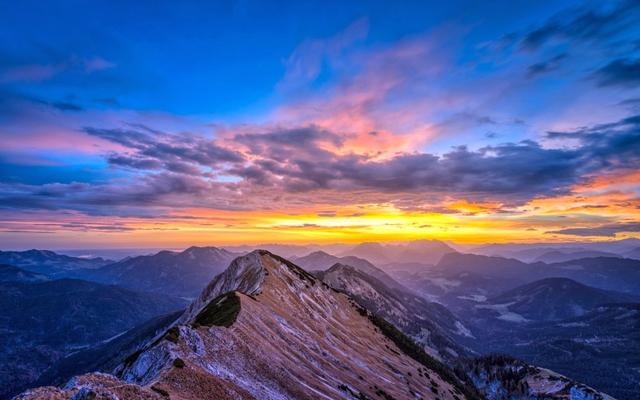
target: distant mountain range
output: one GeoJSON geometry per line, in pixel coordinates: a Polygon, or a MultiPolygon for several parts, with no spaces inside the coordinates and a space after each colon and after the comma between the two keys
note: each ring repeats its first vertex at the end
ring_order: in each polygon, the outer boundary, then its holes
{"type": "Polygon", "coordinates": [[[47,250],[34,250],[24,251],[0,251],[0,264],[12,265],[31,272],[46,274],[52,277],[65,277],[79,270],[88,269],[96,269],[113,262],[113,261],[100,258],[82,258],[63,255],[47,250]]]}
{"type": "Polygon", "coordinates": [[[568,251],[552,250],[541,255],[535,258],[532,262],[543,262],[548,264],[555,263],[564,262],[586,258],[603,257],[623,258],[619,255],[614,253],[609,252],[597,251],[568,251]]]}
{"type": "Polygon", "coordinates": [[[213,247],[192,247],[180,252],[162,251],[154,255],[131,257],[92,271],[86,271],[81,277],[104,283],[117,285],[134,290],[152,292],[192,298],[198,295],[207,283],[226,268],[237,255],[226,250],[213,247]]]}
{"type": "Polygon", "coordinates": [[[24,283],[31,282],[40,282],[45,281],[50,279],[46,275],[30,272],[11,265],[0,264],[0,282],[20,282],[24,283]]]}
{"type": "Polygon", "coordinates": [[[454,253],[457,251],[443,242],[436,240],[420,240],[397,244],[392,244],[372,242],[358,244],[353,248],[345,250],[339,255],[344,256],[350,255],[366,259],[377,265],[381,266],[391,263],[415,263],[434,264],[440,261],[443,256],[450,253],[454,253]]]}
{"type": "Polygon", "coordinates": [[[640,302],[640,297],[622,293],[593,288],[567,278],[545,278],[513,289],[503,294],[490,299],[476,307],[495,311],[498,317],[505,320],[514,319],[518,321],[551,321],[577,317],[585,314],[599,305],[610,303],[640,302]]]}
{"type": "Polygon", "coordinates": [[[613,254],[624,257],[633,258],[639,258],[631,256],[634,249],[640,248],[640,239],[634,238],[629,238],[618,240],[591,242],[551,243],[504,243],[484,245],[468,248],[467,252],[484,255],[497,256],[515,258],[525,262],[532,262],[546,253],[557,251],[563,253],[595,252],[602,253],[613,254]]]}
{"type": "Polygon", "coordinates": [[[443,303],[455,312],[463,312],[479,302],[483,302],[508,290],[540,279],[558,277],[568,278],[583,284],[604,290],[617,291],[634,295],[640,295],[640,260],[609,257],[588,258],[551,264],[539,263],[525,263],[515,259],[469,254],[454,253],[445,255],[439,263],[432,268],[413,273],[390,272],[392,276],[405,286],[429,299],[443,303]]]}

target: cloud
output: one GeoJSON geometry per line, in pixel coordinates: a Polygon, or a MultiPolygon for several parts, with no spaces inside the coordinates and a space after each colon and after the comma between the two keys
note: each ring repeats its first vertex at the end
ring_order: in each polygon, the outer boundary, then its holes
{"type": "Polygon", "coordinates": [[[65,72],[76,70],[87,74],[112,68],[117,65],[101,57],[83,58],[73,56],[55,63],[27,63],[16,65],[7,66],[4,71],[0,74],[0,83],[40,82],[49,80],[65,72]]]}
{"type": "Polygon", "coordinates": [[[123,153],[111,153],[107,159],[111,165],[143,170],[158,170],[162,169],[172,172],[184,174],[200,175],[207,174],[211,168],[216,168],[225,163],[238,163],[244,160],[243,156],[238,152],[220,146],[203,136],[188,134],[171,134],[152,129],[144,125],[136,124],[131,124],[126,128],[104,128],[86,127],[82,130],[90,135],[121,145],[128,150],[123,153]]]}
{"type": "Polygon", "coordinates": [[[567,58],[568,54],[566,53],[561,53],[545,61],[535,63],[529,66],[527,70],[527,77],[531,78],[557,70],[559,68],[562,61],[567,58]]]}
{"type": "Polygon", "coordinates": [[[352,23],[342,31],[337,34],[327,38],[319,39],[307,39],[298,46],[287,59],[285,65],[286,69],[284,77],[279,84],[280,89],[290,90],[300,87],[316,80],[322,71],[324,63],[334,63],[338,62],[344,51],[352,46],[356,43],[366,38],[369,27],[368,18],[360,18],[352,23]]]}
{"type": "Polygon", "coordinates": [[[609,63],[595,72],[593,76],[598,82],[599,86],[612,86],[635,87],[640,85],[640,59],[617,59],[609,63]]]}
{"type": "Polygon", "coordinates": [[[614,237],[619,233],[640,232],[640,223],[631,222],[629,223],[622,223],[602,225],[594,227],[574,228],[570,228],[547,232],[548,233],[565,235],[582,236],[614,237]]]}
{"type": "Polygon", "coordinates": [[[36,102],[45,105],[49,106],[60,111],[83,111],[84,109],[83,107],[70,101],[50,101],[39,99],[32,99],[36,102]]]}
{"type": "Polygon", "coordinates": [[[294,130],[277,130],[264,134],[240,135],[237,139],[249,147],[248,157],[252,160],[248,165],[237,165],[230,172],[250,181],[254,184],[289,192],[302,192],[314,190],[332,190],[341,191],[370,190],[393,193],[413,193],[448,194],[478,199],[492,199],[515,203],[523,202],[539,196],[555,195],[568,192],[572,186],[593,174],[640,165],[640,116],[632,116],[616,122],[564,132],[548,132],[549,139],[578,141],[576,146],[549,148],[531,140],[518,143],[508,143],[472,150],[462,146],[440,155],[427,153],[400,153],[390,158],[379,160],[372,156],[332,151],[326,147],[326,142],[339,147],[341,143],[339,137],[318,127],[310,126],[294,130]]]}
{"type": "Polygon", "coordinates": [[[541,26],[526,33],[521,39],[520,47],[527,50],[535,50],[555,39],[562,39],[574,41],[587,41],[608,40],[618,33],[623,31],[631,22],[633,15],[637,15],[640,5],[637,1],[628,0],[616,3],[614,7],[607,4],[599,9],[584,8],[566,10],[554,16],[541,26]]]}
{"type": "Polygon", "coordinates": [[[136,174],[106,182],[30,185],[6,184],[0,189],[2,208],[68,209],[91,213],[124,213],[159,207],[208,207],[218,209],[267,209],[277,204],[284,208],[307,203],[336,204],[391,203],[402,209],[427,210],[439,212],[453,212],[446,204],[452,199],[466,199],[471,204],[499,203],[495,211],[524,204],[534,199],[570,193],[575,186],[588,181],[594,176],[640,167],[640,114],[617,121],[574,130],[549,132],[546,139],[560,142],[561,147],[548,147],[532,140],[488,146],[476,149],[459,146],[441,154],[422,152],[406,152],[382,159],[375,156],[342,151],[343,139],[340,135],[314,125],[294,128],[275,128],[259,133],[239,133],[224,140],[225,147],[213,140],[188,134],[171,134],[141,125],[129,124],[127,128],[111,129],[85,128],[88,133],[123,146],[123,151],[109,153],[106,157],[110,165],[135,170],[136,174]],[[235,178],[230,180],[218,180],[221,175],[235,178]]]}
{"type": "Polygon", "coordinates": [[[49,79],[63,71],[66,67],[62,64],[54,65],[32,64],[26,64],[24,65],[16,66],[8,69],[1,74],[0,75],[0,82],[4,83],[23,82],[37,82],[49,79]]]}
{"type": "Polygon", "coordinates": [[[91,72],[100,71],[113,68],[117,65],[116,64],[101,57],[95,57],[87,59],[82,61],[86,72],[91,72]]]}

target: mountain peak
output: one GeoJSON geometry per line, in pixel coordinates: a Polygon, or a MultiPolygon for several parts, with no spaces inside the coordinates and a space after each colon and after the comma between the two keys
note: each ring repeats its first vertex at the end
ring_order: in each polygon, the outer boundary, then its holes
{"type": "MultiPolygon", "coordinates": [[[[262,292],[265,279],[270,273],[281,278],[285,269],[295,276],[314,285],[317,279],[298,266],[285,259],[273,254],[266,250],[254,250],[248,254],[235,258],[226,270],[214,278],[189,308],[181,320],[190,319],[204,307],[217,297],[225,293],[236,291],[249,296],[255,296],[262,292]]],[[[294,285],[294,280],[290,276],[287,281],[294,285]]]]}

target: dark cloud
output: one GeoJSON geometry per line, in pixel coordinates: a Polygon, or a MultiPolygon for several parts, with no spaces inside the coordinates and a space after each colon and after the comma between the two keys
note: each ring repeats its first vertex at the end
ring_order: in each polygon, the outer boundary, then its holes
{"type": "Polygon", "coordinates": [[[45,209],[57,210],[70,209],[89,213],[125,213],[160,207],[209,207],[221,209],[266,209],[276,202],[281,206],[306,203],[312,201],[324,204],[363,202],[391,202],[403,209],[419,208],[428,203],[437,208],[444,197],[455,196],[473,201],[490,200],[500,202],[505,207],[522,204],[534,198],[569,193],[573,186],[597,174],[640,168],[640,114],[611,123],[601,124],[572,131],[548,132],[546,137],[571,146],[551,148],[534,141],[501,144],[475,149],[460,146],[442,154],[418,153],[400,153],[386,159],[344,151],[342,138],[335,133],[311,126],[294,129],[276,129],[259,134],[240,134],[227,140],[229,144],[244,151],[226,149],[205,138],[171,135],[138,125],[116,130],[86,128],[88,133],[122,145],[127,151],[108,155],[109,164],[141,171],[133,175],[106,182],[29,185],[12,183],[0,187],[0,208],[45,209]],[[232,176],[232,181],[218,181],[218,175],[232,176]]]}
{"type": "Polygon", "coordinates": [[[69,101],[48,101],[40,99],[33,99],[35,102],[46,105],[61,111],[82,111],[85,109],[79,105],[69,101]]]}
{"type": "Polygon", "coordinates": [[[605,66],[599,69],[594,73],[594,77],[600,86],[614,86],[635,87],[640,85],[640,59],[619,59],[611,62],[605,66]]]}
{"type": "Polygon", "coordinates": [[[196,175],[207,175],[211,173],[207,169],[216,168],[225,163],[238,163],[244,160],[243,156],[238,152],[221,147],[212,140],[201,136],[185,134],[170,134],[138,124],[129,124],[127,128],[106,129],[90,127],[85,127],[84,131],[88,134],[123,146],[130,150],[126,153],[115,153],[108,156],[108,160],[111,165],[142,170],[165,170],[176,173],[196,175]]]}
{"type": "Polygon", "coordinates": [[[640,107],[640,98],[632,98],[621,101],[617,104],[624,107],[628,107],[632,109],[636,109],[636,108],[640,107]]]}
{"type": "MultiPolygon", "coordinates": [[[[475,150],[460,146],[442,155],[423,153],[404,153],[382,161],[361,155],[332,153],[322,148],[319,139],[324,135],[310,127],[298,134],[306,140],[291,140],[291,131],[282,131],[282,138],[277,131],[264,135],[251,135],[249,141],[256,157],[249,167],[238,166],[231,172],[258,185],[277,188],[286,192],[302,192],[311,190],[330,189],[341,191],[367,189],[394,193],[445,193],[485,199],[492,198],[503,201],[520,202],[536,197],[568,192],[573,185],[583,180],[589,174],[622,168],[640,167],[640,116],[633,116],[614,123],[603,124],[567,132],[548,132],[548,138],[577,141],[577,146],[566,148],[546,148],[533,141],[527,141],[490,146],[475,150]]],[[[241,140],[248,140],[246,135],[241,140]]]]}
{"type": "Polygon", "coordinates": [[[527,77],[531,78],[554,71],[558,69],[562,61],[567,58],[567,53],[561,53],[545,61],[536,63],[529,66],[527,70],[527,77]]]}
{"type": "Polygon", "coordinates": [[[548,132],[547,136],[552,139],[567,139],[577,141],[582,155],[580,172],[604,172],[608,169],[640,168],[640,115],[634,115],[613,123],[600,124],[592,127],[586,127],[575,131],[563,132],[548,132]]]}
{"type": "Polygon", "coordinates": [[[101,98],[98,98],[94,99],[94,102],[104,105],[112,107],[118,107],[121,105],[118,99],[114,97],[105,97],[101,98]]]}
{"type": "Polygon", "coordinates": [[[553,39],[562,39],[582,41],[597,40],[607,40],[615,34],[623,31],[628,26],[633,23],[633,16],[637,16],[640,7],[640,3],[634,0],[618,2],[614,7],[607,7],[612,4],[607,4],[601,9],[589,9],[567,10],[554,16],[541,26],[526,33],[521,40],[520,44],[521,48],[534,51],[553,39]]]}
{"type": "Polygon", "coordinates": [[[616,224],[608,224],[595,227],[575,228],[570,228],[554,231],[546,232],[549,233],[565,235],[586,236],[615,237],[617,233],[636,232],[640,232],[640,223],[620,223],[616,224]]]}

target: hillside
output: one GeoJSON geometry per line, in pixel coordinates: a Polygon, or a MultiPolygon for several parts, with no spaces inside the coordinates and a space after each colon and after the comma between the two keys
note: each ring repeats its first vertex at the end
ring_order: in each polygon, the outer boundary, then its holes
{"type": "Polygon", "coordinates": [[[35,283],[13,282],[0,282],[0,307],[3,311],[0,326],[2,337],[0,341],[0,398],[5,398],[35,381],[46,368],[68,354],[94,345],[122,333],[151,318],[183,307],[184,303],[177,299],[161,295],[139,293],[119,288],[78,280],[64,279],[35,283]]]}
{"type": "Polygon", "coordinates": [[[536,321],[547,321],[558,320],[576,317],[584,314],[601,304],[640,301],[640,298],[625,294],[598,289],[584,285],[567,278],[545,278],[514,289],[490,299],[484,304],[476,306],[498,311],[499,318],[536,321]]]}
{"type": "Polygon", "coordinates": [[[392,323],[416,342],[424,347],[426,352],[442,360],[452,362],[459,357],[470,355],[470,352],[457,344],[456,338],[460,336],[472,337],[472,333],[465,327],[463,323],[440,304],[429,302],[424,299],[409,292],[387,287],[380,281],[350,266],[342,264],[336,264],[328,270],[316,275],[323,281],[331,287],[349,294],[362,306],[392,323]]]}
{"type": "Polygon", "coordinates": [[[4,264],[0,264],[0,282],[39,282],[49,280],[45,275],[34,273],[9,265],[4,264]]]}
{"type": "Polygon", "coordinates": [[[475,342],[477,351],[506,353],[530,363],[559,372],[573,379],[578,380],[609,394],[620,400],[636,400],[638,396],[638,382],[640,382],[640,304],[610,304],[600,306],[581,316],[564,320],[521,324],[509,324],[503,329],[494,329],[478,336],[475,342]]]}

